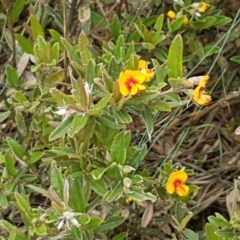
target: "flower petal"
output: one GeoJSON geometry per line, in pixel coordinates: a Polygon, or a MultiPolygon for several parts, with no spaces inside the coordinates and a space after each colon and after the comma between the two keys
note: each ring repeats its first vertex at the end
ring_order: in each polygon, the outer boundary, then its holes
{"type": "Polygon", "coordinates": [[[183,197],[181,196],[187,196],[189,192],[189,187],[187,185],[183,184],[179,185],[176,189],[176,192],[179,196],[183,197]]]}
{"type": "Polygon", "coordinates": [[[132,85],[132,86],[130,91],[131,95],[136,95],[138,92],[138,88],[136,84],[132,85]]]}
{"type": "Polygon", "coordinates": [[[120,93],[124,96],[126,96],[130,94],[130,92],[126,84],[126,78],[124,72],[121,72],[119,78],[119,87],[120,93]]]}

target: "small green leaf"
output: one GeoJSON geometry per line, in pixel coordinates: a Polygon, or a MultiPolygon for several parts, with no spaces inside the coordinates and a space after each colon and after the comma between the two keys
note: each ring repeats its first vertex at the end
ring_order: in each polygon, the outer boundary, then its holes
{"type": "Polygon", "coordinates": [[[122,109],[119,111],[114,112],[114,114],[118,120],[122,123],[127,124],[132,122],[132,120],[133,122],[132,117],[126,110],[122,109]]]}
{"type": "Polygon", "coordinates": [[[89,197],[90,199],[91,189],[90,182],[88,182],[84,175],[79,176],[81,177],[77,177],[73,179],[69,179],[70,185],[69,183],[70,188],[69,189],[69,206],[75,211],[83,213],[85,212],[86,208],[88,205],[89,197]]]}
{"type": "Polygon", "coordinates": [[[116,163],[120,163],[120,164],[124,165],[125,161],[126,161],[127,151],[126,147],[125,146],[125,134],[124,132],[120,132],[115,136],[110,149],[110,153],[113,159],[116,163]]]}
{"type": "Polygon", "coordinates": [[[11,150],[11,151],[13,154],[17,159],[24,160],[24,159],[26,156],[26,152],[22,146],[16,141],[13,139],[9,137],[7,137],[7,143],[11,150]]]}
{"type": "Polygon", "coordinates": [[[103,110],[106,106],[111,98],[112,98],[112,94],[110,93],[109,93],[104,97],[96,104],[89,110],[89,115],[97,115],[101,114],[103,110]]]}
{"type": "Polygon", "coordinates": [[[107,218],[107,220],[96,230],[99,232],[105,231],[109,231],[113,229],[122,224],[125,220],[125,218],[121,216],[111,216],[107,218]]]}
{"type": "Polygon", "coordinates": [[[115,12],[114,15],[113,15],[111,23],[110,28],[111,33],[115,40],[117,40],[120,34],[121,29],[122,25],[121,27],[121,21],[120,21],[118,16],[115,12]]]}
{"type": "Polygon", "coordinates": [[[54,129],[49,136],[49,141],[52,141],[61,137],[66,134],[69,129],[70,128],[72,123],[73,117],[69,117],[66,119],[57,126],[58,127],[54,129]]]}
{"type": "Polygon", "coordinates": [[[164,18],[164,14],[161,14],[157,19],[154,25],[154,29],[156,30],[158,34],[162,31],[163,22],[164,18]]]}
{"type": "Polygon", "coordinates": [[[170,112],[171,110],[171,106],[167,103],[163,101],[159,101],[154,103],[150,106],[153,111],[161,111],[170,112]]]}
{"type": "Polygon", "coordinates": [[[94,178],[99,176],[100,175],[96,176],[96,173],[91,172],[93,179],[90,179],[91,185],[91,187],[95,193],[96,192],[99,196],[104,196],[106,194],[108,186],[107,185],[105,181],[103,181],[105,180],[101,178],[97,180],[94,178]]]}
{"type": "Polygon", "coordinates": [[[121,61],[123,59],[124,53],[125,42],[124,37],[123,35],[119,35],[119,37],[118,37],[114,51],[114,55],[115,55],[117,61],[121,61]]]}
{"type": "Polygon", "coordinates": [[[142,116],[146,126],[148,137],[151,142],[151,135],[153,131],[154,127],[153,115],[152,114],[149,108],[147,107],[145,107],[143,112],[143,116],[142,116]]]}
{"type": "Polygon", "coordinates": [[[54,189],[60,198],[63,199],[63,195],[64,181],[62,174],[60,170],[57,166],[55,161],[53,161],[51,165],[51,187],[52,185],[54,189]]]}
{"type": "Polygon", "coordinates": [[[86,90],[84,86],[83,80],[80,78],[76,79],[78,80],[72,79],[71,83],[72,87],[72,90],[73,88],[72,92],[75,100],[81,107],[86,108],[88,103],[87,99],[87,95],[86,90]]]}
{"type": "Polygon", "coordinates": [[[6,111],[4,112],[0,112],[0,123],[1,123],[7,119],[11,113],[11,111],[6,111]]]}
{"type": "Polygon", "coordinates": [[[171,23],[171,31],[174,32],[181,28],[181,27],[183,24],[184,20],[184,16],[183,16],[181,17],[180,17],[175,20],[171,23]]]}
{"type": "Polygon", "coordinates": [[[39,35],[43,37],[44,39],[45,35],[43,29],[41,25],[36,16],[32,15],[30,17],[30,23],[32,34],[33,39],[37,40],[37,39],[39,35]]]}
{"type": "Polygon", "coordinates": [[[230,60],[239,64],[240,64],[240,55],[238,55],[231,57],[230,60]]]}
{"type": "Polygon", "coordinates": [[[85,227],[86,229],[90,230],[95,229],[99,227],[103,221],[103,219],[99,217],[92,217],[90,221],[85,227]]]}
{"type": "Polygon", "coordinates": [[[10,11],[10,15],[12,19],[12,22],[16,22],[16,21],[21,13],[23,9],[26,2],[26,0],[15,0],[12,7],[11,7],[10,11]]]}
{"type": "Polygon", "coordinates": [[[32,42],[22,35],[20,34],[15,34],[15,37],[18,42],[19,46],[21,47],[23,51],[29,54],[33,54],[33,46],[32,42]]]}
{"type": "Polygon", "coordinates": [[[183,47],[183,43],[181,35],[178,34],[173,40],[170,47],[168,55],[167,63],[168,69],[168,77],[171,78],[182,78],[182,61],[183,47]]]}
{"type": "Polygon", "coordinates": [[[120,233],[113,238],[112,240],[123,240],[127,239],[128,235],[128,232],[122,232],[120,233]]]}
{"type": "Polygon", "coordinates": [[[15,234],[15,237],[13,238],[8,238],[9,240],[11,239],[24,240],[28,240],[28,237],[18,228],[7,221],[3,220],[0,220],[0,226],[9,232],[10,234],[13,233],[15,234]]]}
{"type": "Polygon", "coordinates": [[[21,111],[17,110],[16,111],[15,119],[16,121],[17,127],[19,131],[22,136],[26,136],[27,134],[27,129],[24,116],[23,115],[21,111]]]}
{"type": "Polygon", "coordinates": [[[17,72],[15,68],[8,64],[7,63],[5,70],[5,72],[7,80],[9,86],[15,88],[19,86],[20,82],[17,72]]]}
{"type": "Polygon", "coordinates": [[[127,196],[133,199],[135,201],[141,202],[144,201],[151,200],[149,201],[155,202],[156,200],[156,196],[149,192],[139,191],[135,191],[131,193],[126,194],[129,195],[127,196]]]}
{"type": "Polygon", "coordinates": [[[75,102],[72,96],[70,95],[68,95],[59,90],[55,88],[52,88],[51,90],[50,88],[50,92],[54,100],[58,105],[62,106],[67,105],[74,104],[75,102]]]}
{"type": "Polygon", "coordinates": [[[88,120],[88,116],[86,115],[80,116],[82,115],[77,115],[79,116],[74,116],[70,129],[68,130],[68,134],[71,138],[72,137],[76,134],[83,128],[86,126],[88,120]]]}
{"type": "Polygon", "coordinates": [[[105,194],[105,199],[106,201],[111,202],[115,201],[121,197],[122,197],[123,190],[123,186],[121,181],[119,181],[116,183],[111,184],[113,185],[112,189],[105,194]]]}
{"type": "Polygon", "coordinates": [[[91,171],[91,175],[94,180],[98,180],[102,178],[103,174],[109,169],[106,167],[103,168],[99,167],[98,168],[91,171]]]}
{"type": "Polygon", "coordinates": [[[17,192],[16,191],[15,196],[17,206],[21,212],[21,213],[26,221],[29,225],[33,217],[32,211],[31,207],[29,203],[29,200],[26,200],[26,198],[17,192]]]}
{"type": "Polygon", "coordinates": [[[15,161],[13,157],[12,156],[8,150],[5,154],[5,164],[7,172],[10,176],[15,177],[16,177],[17,173],[17,171],[15,167],[15,161]]]}

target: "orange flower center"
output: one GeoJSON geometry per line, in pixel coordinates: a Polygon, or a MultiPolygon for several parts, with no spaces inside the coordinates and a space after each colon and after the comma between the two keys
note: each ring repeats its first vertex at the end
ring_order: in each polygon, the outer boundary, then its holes
{"type": "Polygon", "coordinates": [[[176,189],[182,185],[182,181],[178,179],[177,178],[174,182],[174,188],[176,189]]]}
{"type": "Polygon", "coordinates": [[[126,85],[129,90],[130,91],[133,85],[137,83],[136,79],[135,79],[131,77],[132,78],[128,78],[126,82],[126,85]]]}

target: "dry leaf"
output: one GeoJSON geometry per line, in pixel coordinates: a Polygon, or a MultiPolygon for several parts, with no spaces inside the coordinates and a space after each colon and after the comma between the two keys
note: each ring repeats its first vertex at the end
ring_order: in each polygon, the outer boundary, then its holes
{"type": "Polygon", "coordinates": [[[152,219],[153,215],[153,205],[152,203],[148,203],[143,214],[141,221],[141,227],[145,228],[145,226],[146,228],[152,219]]]}

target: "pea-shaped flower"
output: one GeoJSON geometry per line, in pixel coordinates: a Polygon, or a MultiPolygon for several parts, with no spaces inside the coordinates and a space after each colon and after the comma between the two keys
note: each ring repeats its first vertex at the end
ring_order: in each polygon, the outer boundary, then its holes
{"type": "Polygon", "coordinates": [[[187,196],[189,192],[189,187],[184,183],[187,181],[188,177],[187,173],[185,171],[182,170],[174,172],[171,174],[170,175],[166,184],[166,191],[170,194],[176,193],[177,194],[182,197],[187,196]]]}

